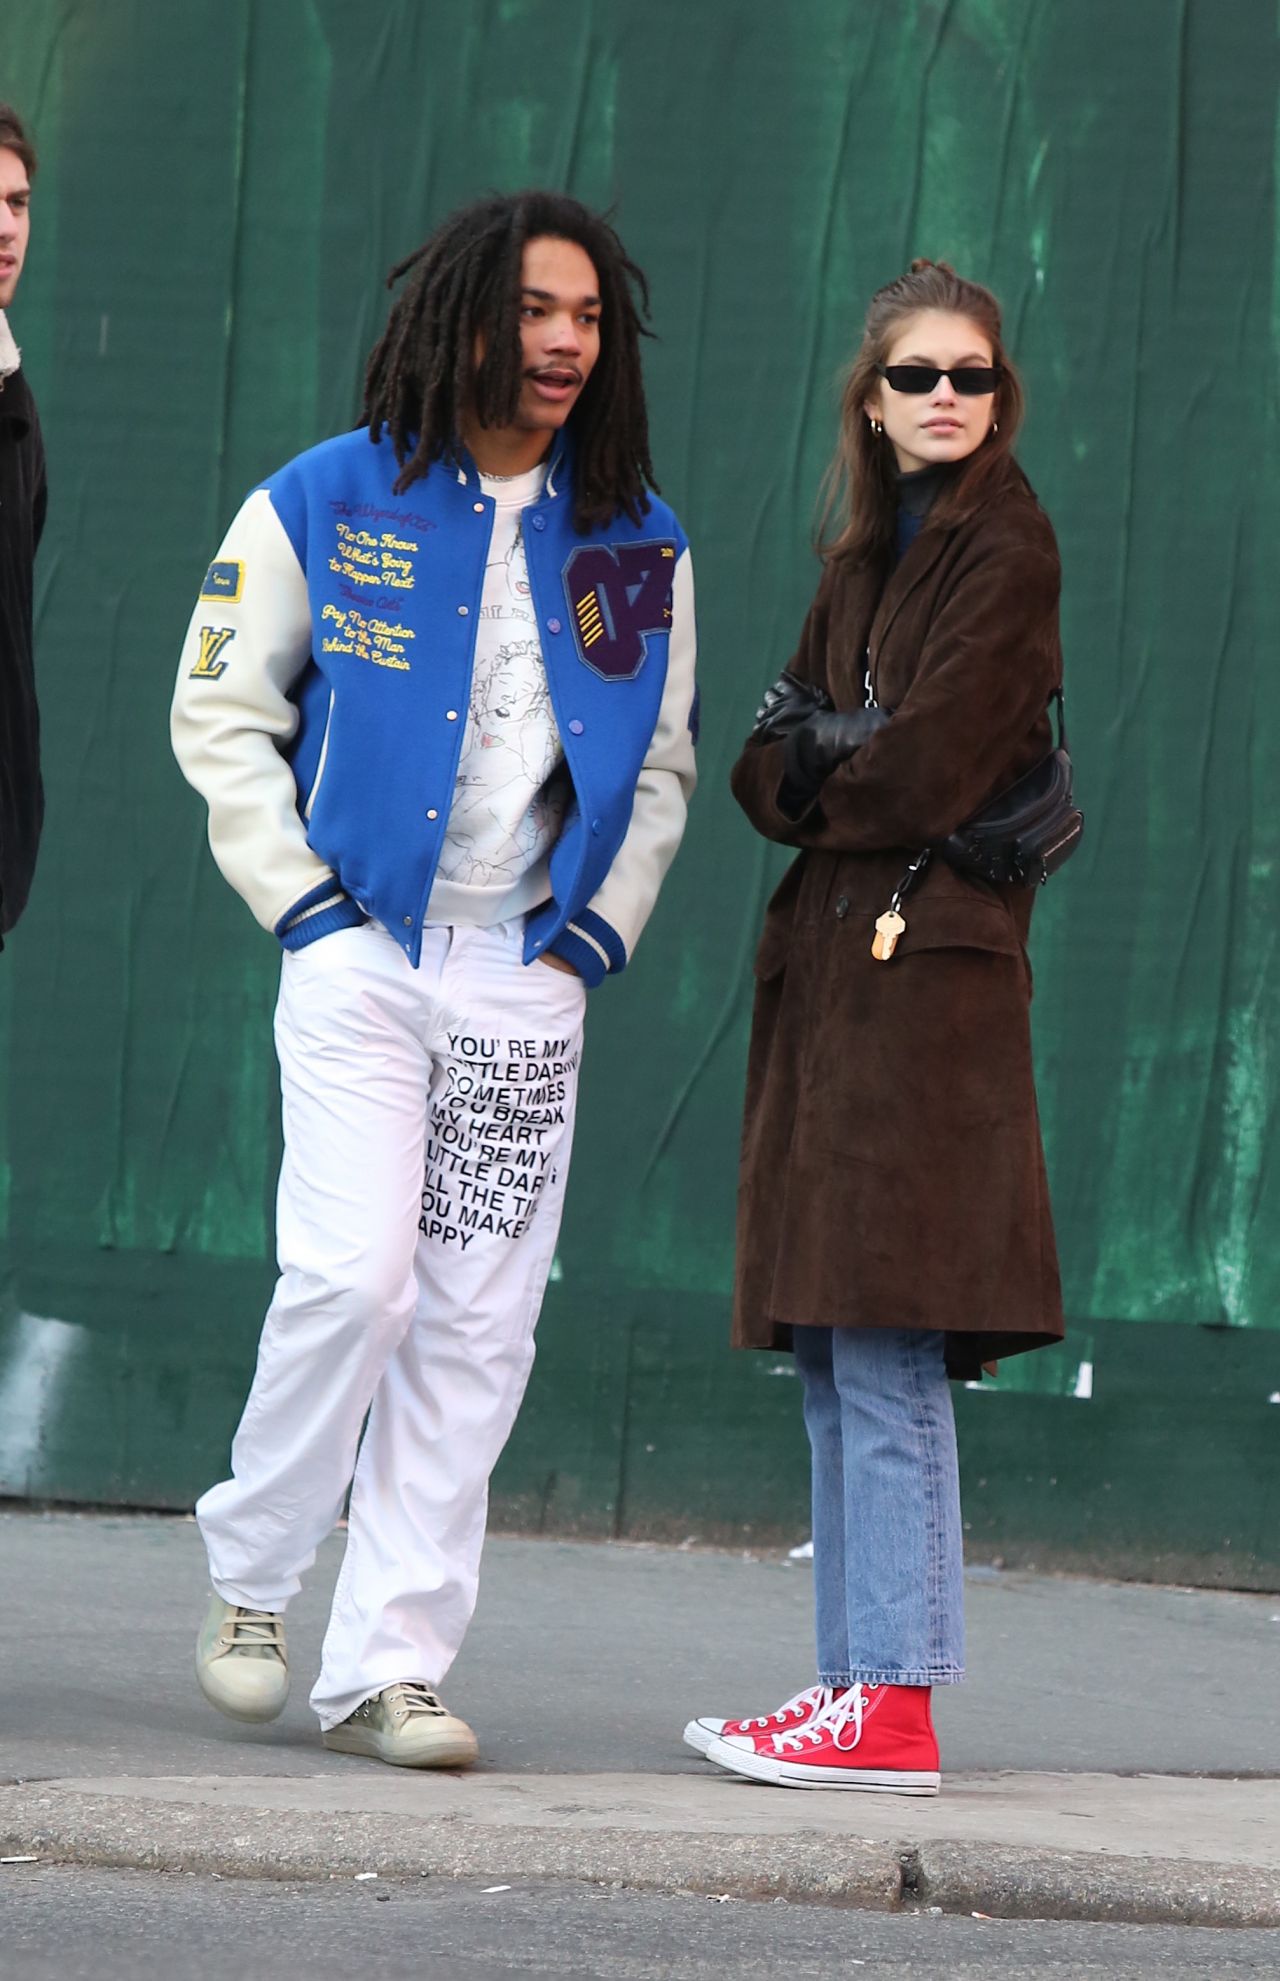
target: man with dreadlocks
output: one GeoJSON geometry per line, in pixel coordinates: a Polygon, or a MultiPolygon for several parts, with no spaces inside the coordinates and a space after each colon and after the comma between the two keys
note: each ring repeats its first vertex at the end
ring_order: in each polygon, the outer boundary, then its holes
{"type": "Polygon", "coordinates": [[[350,1492],[348,1541],[312,1700],[328,1746],[409,1766],[455,1766],[475,1759],[476,1737],[437,1697],[474,1610],[490,1475],[523,1397],[566,1184],[586,990],[625,968],[680,839],[694,779],[693,591],[687,539],[654,490],[639,354],[648,289],[610,226],[574,200],[538,192],[484,199],[453,217],[390,278],[408,277],[367,368],[363,427],[306,452],[250,494],[207,572],[181,659],[172,728],[181,769],[206,800],[215,860],[284,949],[276,1022],[286,1138],[277,1217],[280,1273],[232,1456],[232,1475],[198,1503],[214,1591],[197,1650],[197,1678],[211,1703],[241,1721],[274,1719],[289,1689],[282,1613],[350,1492]]]}

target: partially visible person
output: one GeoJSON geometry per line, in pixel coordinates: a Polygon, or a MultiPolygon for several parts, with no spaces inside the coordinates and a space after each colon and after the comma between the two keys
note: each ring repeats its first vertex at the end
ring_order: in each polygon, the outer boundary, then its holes
{"type": "Polygon", "coordinates": [[[845,392],[839,455],[849,502],[792,663],[770,691],[731,777],[735,797],[762,836],[800,851],[769,906],[759,952],[743,1143],[735,1320],[737,1346],[794,1350],[812,1454],[817,1680],[772,1714],[748,1721],[693,1720],[685,1740],[724,1769],[778,1785],[934,1794],[940,1779],[930,1689],[964,1677],[963,1542],[950,1378],[977,1379],[990,1360],[1056,1342],[1064,1325],[1032,1070],[1026,948],[1033,889],[971,878],[935,849],[1046,758],[1052,742],[1047,705],[1060,688],[1059,561],[1053,530],[1012,453],[1024,403],[993,295],[942,264],[921,262],[874,296],[845,392]]]}
{"type": "Polygon", "coordinates": [[[21,368],[21,355],[6,316],[22,273],[29,238],[31,182],[36,170],[36,152],[22,120],[11,105],[0,103],[0,941],[18,922],[27,901],[36,862],[44,805],[39,756],[39,724],[33,661],[33,569],[46,511],[46,481],[43,443],[34,400],[21,368]]]}

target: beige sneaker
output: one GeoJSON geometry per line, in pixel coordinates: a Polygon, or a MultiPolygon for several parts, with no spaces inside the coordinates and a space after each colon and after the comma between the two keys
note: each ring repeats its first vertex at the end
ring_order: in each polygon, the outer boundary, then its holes
{"type": "Polygon", "coordinates": [[[331,1750],[368,1756],[397,1766],[451,1768],[468,1766],[478,1759],[478,1743],[472,1730],[462,1720],[450,1714],[433,1691],[423,1682],[410,1681],[392,1684],[363,1703],[349,1718],[322,1733],[323,1744],[331,1750]]]}
{"type": "Polygon", "coordinates": [[[214,1592],[198,1638],[195,1673],[204,1696],[223,1713],[238,1721],[256,1723],[274,1720],[284,1708],[290,1690],[283,1616],[227,1603],[214,1592]]]}

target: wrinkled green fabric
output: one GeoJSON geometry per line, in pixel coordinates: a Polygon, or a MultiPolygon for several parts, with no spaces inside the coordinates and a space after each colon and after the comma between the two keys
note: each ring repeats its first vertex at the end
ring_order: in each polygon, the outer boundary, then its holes
{"type": "MultiPolygon", "coordinates": [[[[0,1214],[7,1303],[0,1331],[0,1490],[111,1479],[116,1492],[163,1498],[235,1418],[267,1289],[278,1125],[269,1029],[279,955],[212,868],[200,810],[170,761],[165,719],[177,649],[202,570],[239,498],[263,473],[355,419],[361,363],[385,313],[384,271],[458,201],[490,186],[546,181],[608,205],[651,280],[659,341],[646,350],[658,473],[694,540],[703,646],[702,782],[687,841],[631,972],[593,998],[579,1140],[553,1299],[557,1322],[595,1354],[602,1319],[640,1294],[707,1302],[706,1363],[721,1357],[753,942],[783,857],[752,837],[725,785],[761,690],[790,655],[816,577],[808,540],[816,488],[834,436],[835,382],[869,292],[919,254],[948,258],[999,291],[1031,404],[1021,456],[1056,525],[1063,553],[1069,722],[1088,839],[1040,904],[1034,946],[1039,1085],[1070,1320],[1102,1370],[1115,1322],[1280,1326],[1280,1164],[1276,1153],[1277,671],[1275,48],[1270,11],[1249,1],[811,0],[729,7],[536,0],[219,0],[183,7],[7,0],[0,88],[29,114],[42,148],[28,267],[11,314],[46,421],[52,505],[36,590],[48,792],[46,843],[29,913],[0,963],[0,1214]]],[[[1043,1357],[1015,1380],[1070,1386],[1076,1364],[1043,1357]]]]}

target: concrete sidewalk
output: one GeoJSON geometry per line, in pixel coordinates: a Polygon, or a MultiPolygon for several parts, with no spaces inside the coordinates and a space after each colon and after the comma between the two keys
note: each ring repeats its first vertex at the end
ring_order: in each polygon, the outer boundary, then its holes
{"type": "Polygon", "coordinates": [[[9,1598],[0,1615],[0,1854],[280,1878],[432,1875],[586,1879],[663,1891],[698,1890],[1019,1915],[1234,1925],[1280,1925],[1280,1599],[1130,1587],[977,1571],[970,1576],[970,1683],[934,1694],[945,1771],[939,1800],[765,1789],[721,1774],[682,1749],[679,1730],[693,1713],[765,1710],[811,1678],[810,1570],[777,1558],[504,1539],[491,1542],[479,1615],[445,1695],[478,1729],[485,1763],[471,1775],[412,1775],[324,1752],[305,1702],[340,1546],[330,1544],[288,1619],[295,1695],[273,1727],[241,1730],[205,1706],[191,1678],[192,1641],[206,1593],[201,1549],[190,1521],[9,1512],[0,1516],[0,1564],[9,1598]]]}

